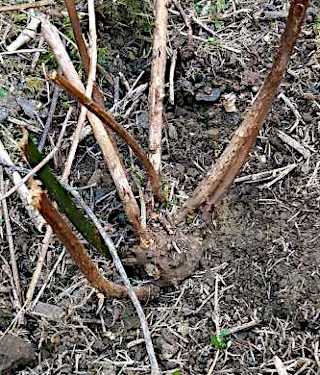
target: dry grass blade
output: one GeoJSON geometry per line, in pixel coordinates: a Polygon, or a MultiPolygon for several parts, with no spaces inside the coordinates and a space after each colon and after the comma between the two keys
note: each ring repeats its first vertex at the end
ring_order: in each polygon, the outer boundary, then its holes
{"type": "Polygon", "coordinates": [[[300,32],[308,5],[308,0],[294,0],[291,4],[287,24],[284,32],[281,38],[280,46],[272,67],[251,108],[247,113],[242,123],[235,133],[230,143],[216,163],[211,168],[207,175],[202,181],[194,192],[177,214],[176,221],[182,221],[186,215],[199,207],[206,202],[206,209],[210,210],[218,201],[231,185],[243,165],[246,161],[250,151],[268,114],[274,97],[286,70],[288,62],[297,38],[300,32]]]}
{"type": "Polygon", "coordinates": [[[53,234],[51,226],[47,226],[46,232],[43,240],[40,252],[38,258],[36,266],[34,271],[26,294],[25,301],[26,308],[28,309],[32,301],[36,287],[40,277],[43,266],[45,262],[46,257],[52,235],[53,234]]]}
{"type": "Polygon", "coordinates": [[[75,87],[70,81],[54,72],[50,77],[51,80],[62,87],[66,91],[76,98],[79,102],[98,117],[103,123],[107,127],[111,129],[125,141],[131,148],[134,153],[140,160],[145,168],[150,180],[153,191],[158,200],[161,200],[160,183],[160,179],[158,174],[145,153],[139,144],[124,128],[119,125],[109,113],[100,108],[100,106],[75,87]]]}

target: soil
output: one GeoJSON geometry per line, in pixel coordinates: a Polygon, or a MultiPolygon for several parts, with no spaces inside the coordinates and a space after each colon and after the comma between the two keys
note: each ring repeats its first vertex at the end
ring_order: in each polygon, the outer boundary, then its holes
{"type": "MultiPolygon", "coordinates": [[[[287,74],[279,90],[288,100],[277,97],[249,160],[229,193],[208,219],[199,212],[189,218],[178,230],[202,238],[203,253],[199,266],[192,276],[174,286],[162,288],[160,296],[144,306],[160,365],[164,374],[278,374],[273,358],[279,357],[290,374],[320,374],[319,347],[320,313],[319,167],[320,131],[320,40],[319,1],[312,1],[305,26],[292,56],[287,74]],[[312,155],[306,158],[279,137],[279,130],[289,134],[312,155]],[[295,165],[280,176],[273,170],[295,165]],[[266,178],[254,175],[270,170],[266,178]]],[[[170,7],[168,57],[169,72],[172,51],[178,51],[174,82],[175,104],[165,98],[166,124],[163,143],[163,189],[172,198],[157,211],[164,217],[170,217],[191,193],[227,144],[257,92],[271,64],[274,51],[285,24],[283,1],[249,1],[225,2],[225,8],[217,15],[213,7],[205,11],[206,1],[180,2],[187,15],[203,11],[202,22],[215,31],[213,36],[193,21],[193,40],[189,42],[184,22],[176,8],[170,7]],[[236,94],[237,112],[225,112],[223,94],[236,94]],[[217,97],[212,103],[198,98],[209,96],[214,89],[217,97]]],[[[3,262],[1,270],[0,301],[0,333],[8,331],[33,344],[38,356],[38,365],[11,372],[19,374],[149,374],[150,370],[138,318],[130,302],[105,299],[88,285],[66,254],[57,266],[40,300],[63,310],[63,317],[59,319],[28,312],[22,322],[11,324],[16,314],[8,270],[3,262]]],[[[131,86],[143,71],[138,86],[149,82],[150,72],[152,17],[128,19],[126,8],[102,6],[97,11],[100,57],[99,83],[103,89],[108,109],[113,105],[115,79],[121,71],[131,86]]],[[[124,256],[135,241],[94,138],[90,135],[79,147],[70,182],[91,205],[124,256]]],[[[2,55],[0,62],[0,88],[11,94],[0,105],[12,117],[22,119],[39,128],[37,118],[29,118],[23,109],[12,105],[12,97],[23,97],[43,104],[39,114],[45,122],[49,107],[41,62],[45,62],[50,70],[53,64],[48,55],[40,57],[35,70],[30,70],[33,54],[19,54],[10,56],[2,55]],[[29,86],[31,77],[42,83],[41,87],[29,86]]],[[[43,235],[35,230],[17,196],[11,195],[8,203],[22,290],[27,291],[37,260],[43,235]]],[[[129,100],[115,113],[120,122],[147,147],[147,89],[133,102],[129,100]]],[[[0,118],[0,138],[17,165],[27,167],[16,148],[21,134],[12,120],[0,118]]],[[[2,50],[22,31],[26,21],[11,13],[6,17],[0,13],[0,35],[5,35],[1,45],[2,50]]],[[[36,292],[40,290],[63,250],[59,242],[53,240],[36,292]]],[[[70,100],[61,93],[50,136],[52,143],[56,140],[70,100]]],[[[56,174],[60,176],[68,150],[73,127],[69,127],[67,136],[52,164],[56,174]]],[[[119,278],[110,261],[91,250],[91,255],[105,275],[119,282],[119,278]]],[[[141,166],[130,157],[126,146],[117,140],[126,166],[138,177],[143,176],[141,166]]],[[[0,262],[10,259],[5,225],[0,215],[0,262]]],[[[63,5],[55,5],[50,19],[66,34],[69,30],[64,18],[58,17],[63,5]]],[[[146,276],[130,269],[129,274],[136,285],[146,276]]],[[[126,96],[124,81],[120,79],[119,98],[126,96]]],[[[39,41],[38,37],[25,48],[37,48],[39,41]]],[[[78,69],[79,56],[69,47],[78,69]]],[[[88,27],[85,13],[82,17],[83,28],[88,27]]],[[[79,9],[86,12],[85,4],[80,2],[79,9]]],[[[46,153],[52,148],[47,142],[46,153]]]]}

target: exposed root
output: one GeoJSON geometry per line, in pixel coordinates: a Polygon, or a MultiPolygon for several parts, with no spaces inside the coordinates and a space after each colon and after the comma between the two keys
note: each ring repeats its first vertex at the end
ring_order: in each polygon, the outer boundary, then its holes
{"type": "Polygon", "coordinates": [[[203,253],[202,243],[201,239],[192,234],[185,234],[178,231],[171,236],[163,230],[158,230],[149,235],[151,239],[148,249],[137,246],[132,249],[132,257],[125,260],[127,265],[142,265],[148,274],[150,276],[156,280],[156,284],[160,286],[167,286],[172,285],[177,286],[179,283],[192,275],[198,267],[201,258],[203,253]]]}

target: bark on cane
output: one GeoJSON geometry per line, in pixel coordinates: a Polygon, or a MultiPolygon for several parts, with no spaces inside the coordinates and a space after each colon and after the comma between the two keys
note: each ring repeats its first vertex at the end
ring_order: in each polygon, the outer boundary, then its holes
{"type": "Polygon", "coordinates": [[[155,7],[155,23],[153,43],[153,50],[151,70],[151,82],[149,94],[149,145],[150,159],[157,173],[159,173],[161,168],[161,138],[163,122],[163,109],[164,87],[165,79],[166,57],[166,42],[167,34],[168,12],[168,0],[156,0],[155,7]]]}
{"type": "Polygon", "coordinates": [[[230,143],[216,163],[212,166],[207,175],[202,181],[192,195],[178,212],[176,218],[177,222],[182,221],[188,214],[206,203],[206,210],[210,210],[214,204],[215,205],[230,186],[246,161],[270,109],[274,97],[285,73],[289,59],[298,36],[301,30],[309,0],[293,0],[291,3],[286,27],[281,38],[279,49],[275,57],[271,71],[265,80],[251,108],[247,113],[242,123],[235,133],[230,143]]]}

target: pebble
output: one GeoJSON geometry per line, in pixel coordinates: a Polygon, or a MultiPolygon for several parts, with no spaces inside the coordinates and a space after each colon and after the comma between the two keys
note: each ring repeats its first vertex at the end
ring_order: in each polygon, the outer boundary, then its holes
{"type": "Polygon", "coordinates": [[[308,123],[311,123],[312,122],[314,118],[311,113],[307,112],[303,112],[302,115],[303,120],[308,123]]]}
{"type": "Polygon", "coordinates": [[[38,302],[34,309],[32,311],[34,315],[37,315],[45,318],[51,320],[60,320],[65,314],[64,310],[60,307],[55,305],[50,304],[41,302],[38,302]]]}
{"type": "Polygon", "coordinates": [[[8,109],[4,107],[0,107],[0,123],[2,123],[7,119],[9,115],[9,111],[8,109]]]}
{"type": "Polygon", "coordinates": [[[31,344],[20,338],[11,334],[7,334],[1,338],[0,353],[0,374],[5,372],[10,374],[16,373],[15,371],[18,367],[20,368],[29,366],[36,361],[36,357],[35,352],[31,344]]]}
{"type": "Polygon", "coordinates": [[[218,101],[221,95],[221,90],[218,88],[214,88],[211,93],[212,94],[208,95],[200,93],[196,94],[196,98],[195,96],[196,101],[201,102],[203,102],[214,103],[218,101]]]}
{"type": "Polygon", "coordinates": [[[170,139],[172,139],[176,140],[178,138],[178,134],[175,126],[171,124],[169,124],[168,127],[168,134],[170,139]]]}
{"type": "Polygon", "coordinates": [[[217,128],[212,128],[207,131],[207,135],[215,140],[218,138],[219,133],[219,129],[217,128]]]}

